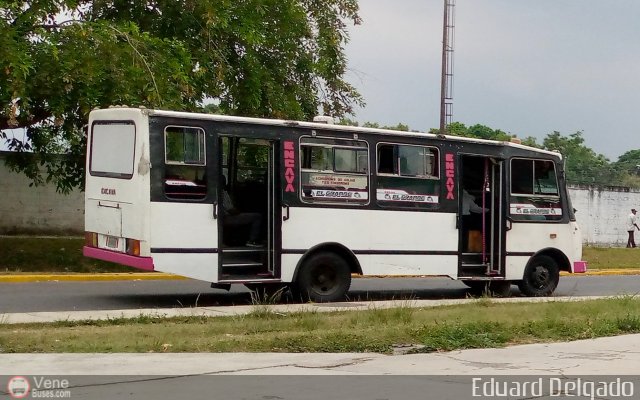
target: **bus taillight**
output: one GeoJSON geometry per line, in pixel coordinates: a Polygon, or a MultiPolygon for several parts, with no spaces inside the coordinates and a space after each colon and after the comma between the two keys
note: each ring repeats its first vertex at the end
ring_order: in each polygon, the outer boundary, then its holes
{"type": "Polygon", "coordinates": [[[98,245],[97,234],[92,232],[85,232],[85,245],[89,247],[98,247],[98,245]]]}
{"type": "Polygon", "coordinates": [[[140,242],[139,240],[131,239],[126,239],[126,253],[130,255],[137,256],[141,255],[140,254],[140,242]]]}

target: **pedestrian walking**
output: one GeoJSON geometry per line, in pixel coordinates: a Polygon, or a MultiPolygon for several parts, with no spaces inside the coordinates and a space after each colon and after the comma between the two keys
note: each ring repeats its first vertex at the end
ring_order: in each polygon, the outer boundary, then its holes
{"type": "Polygon", "coordinates": [[[627,220],[627,225],[628,237],[627,248],[634,248],[636,247],[634,235],[636,229],[640,230],[637,224],[637,218],[636,214],[637,210],[632,208],[627,220]]]}

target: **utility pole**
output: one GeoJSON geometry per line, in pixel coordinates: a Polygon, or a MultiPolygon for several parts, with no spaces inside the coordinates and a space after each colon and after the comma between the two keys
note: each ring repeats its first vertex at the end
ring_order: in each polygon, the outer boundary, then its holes
{"type": "Polygon", "coordinates": [[[455,17],[455,0],[444,0],[443,40],[442,43],[442,64],[441,87],[440,131],[440,134],[447,134],[447,126],[451,123],[452,111],[453,89],[453,60],[455,17]]]}

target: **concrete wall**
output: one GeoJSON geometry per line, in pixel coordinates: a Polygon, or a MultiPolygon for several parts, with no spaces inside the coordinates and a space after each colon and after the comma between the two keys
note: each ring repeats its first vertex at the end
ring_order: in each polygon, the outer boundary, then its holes
{"type": "Polygon", "coordinates": [[[5,166],[6,152],[0,152],[0,234],[78,234],[84,231],[84,193],[76,190],[68,195],[56,194],[55,185],[46,185],[35,187],[29,187],[30,181],[25,175],[12,172],[5,166]]]}
{"type": "Polygon", "coordinates": [[[617,246],[625,246],[627,241],[626,220],[632,207],[640,210],[640,191],[622,187],[604,187],[572,186],[569,191],[573,206],[577,211],[575,216],[582,229],[584,243],[594,245],[617,246]]]}
{"type": "MultiPolygon", "coordinates": [[[[75,191],[68,195],[57,194],[53,185],[37,187],[29,187],[30,180],[23,175],[12,172],[3,164],[7,153],[0,152],[0,234],[15,233],[42,233],[46,234],[79,233],[83,232],[84,220],[83,192],[75,191]]],[[[573,205],[577,210],[576,217],[582,228],[585,244],[612,246],[625,246],[627,237],[626,228],[626,218],[632,208],[640,209],[640,191],[617,187],[602,188],[583,186],[573,186],[569,190],[573,205]]]]}

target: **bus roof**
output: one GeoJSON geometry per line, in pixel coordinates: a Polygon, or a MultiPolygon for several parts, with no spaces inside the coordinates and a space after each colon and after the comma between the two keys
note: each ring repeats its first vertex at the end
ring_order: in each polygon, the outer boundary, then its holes
{"type": "MultiPolygon", "coordinates": [[[[341,131],[348,132],[368,134],[379,134],[389,136],[409,136],[464,142],[499,145],[512,147],[551,155],[562,158],[560,152],[541,149],[513,142],[474,138],[451,135],[439,135],[421,132],[417,132],[401,131],[386,129],[329,124],[324,123],[289,120],[248,117],[201,113],[139,108],[139,109],[122,106],[111,106],[109,111],[119,108],[130,110],[138,110],[151,116],[162,116],[166,117],[205,120],[268,125],[277,126],[297,127],[313,129],[326,129],[330,127],[341,131]]],[[[96,110],[99,112],[103,110],[96,110]]]]}

